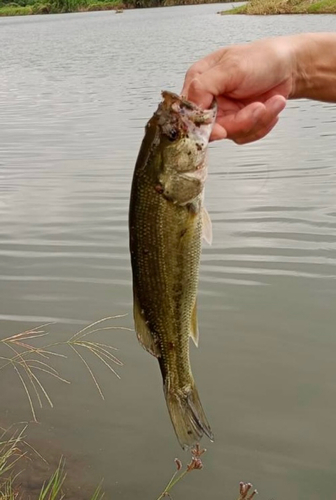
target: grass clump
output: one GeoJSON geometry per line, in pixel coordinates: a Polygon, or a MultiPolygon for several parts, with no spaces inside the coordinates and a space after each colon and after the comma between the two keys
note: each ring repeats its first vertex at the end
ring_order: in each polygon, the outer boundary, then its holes
{"type": "MultiPolygon", "coordinates": [[[[12,368],[21,384],[29,405],[33,420],[37,421],[37,406],[42,407],[44,400],[53,408],[51,398],[39,375],[46,374],[62,382],[69,383],[66,379],[61,376],[52,363],[53,358],[68,358],[63,349],[69,349],[74,352],[86,369],[102,399],[104,396],[98,380],[89,363],[89,357],[92,356],[96,358],[116,376],[120,378],[113,365],[121,367],[122,363],[114,354],[115,348],[98,340],[95,336],[100,332],[117,329],[126,330],[131,329],[108,324],[109,320],[122,317],[123,316],[114,316],[97,321],[87,326],[65,340],[61,341],[47,342],[49,333],[45,330],[46,325],[27,330],[0,340],[0,371],[12,368]]],[[[25,491],[21,491],[19,478],[20,472],[23,468],[23,461],[28,458],[23,450],[23,444],[34,451],[40,458],[46,462],[24,439],[25,425],[22,429],[11,432],[12,428],[5,430],[0,428],[0,500],[26,500],[25,491]]],[[[64,487],[66,476],[64,459],[62,458],[54,472],[49,479],[44,482],[39,493],[38,500],[61,500],[65,498],[64,487]]],[[[103,496],[100,484],[94,492],[90,500],[101,500],[103,496]]]]}
{"type": "Polygon", "coordinates": [[[113,2],[94,2],[96,3],[91,3],[87,5],[86,11],[99,11],[116,10],[116,4],[113,2]]]}
{"type": "Polygon", "coordinates": [[[52,0],[19,0],[19,3],[8,3],[5,1],[0,4],[0,16],[16,16],[31,15],[52,14],[76,12],[81,12],[99,10],[116,10],[124,6],[121,0],[52,0]]]}
{"type": "Polygon", "coordinates": [[[305,14],[316,13],[325,14],[336,13],[336,0],[251,0],[242,6],[228,10],[220,12],[220,14],[225,15],[237,14],[258,15],[296,14],[305,14]]]}
{"type": "Polygon", "coordinates": [[[32,6],[29,5],[25,6],[21,6],[10,4],[0,8],[0,15],[5,17],[10,16],[29,15],[33,14],[33,10],[32,6]]]}
{"type": "MultiPolygon", "coordinates": [[[[6,438],[7,431],[3,431],[0,444],[0,500],[25,500],[24,492],[21,491],[19,477],[19,473],[13,474],[18,467],[18,462],[22,462],[25,458],[25,454],[21,449],[25,427],[23,430],[15,432],[6,438]]],[[[65,460],[61,456],[58,466],[51,476],[43,484],[38,494],[37,500],[62,500],[66,498],[64,490],[64,485],[67,475],[65,469],[65,460]]],[[[101,489],[101,485],[99,485],[90,498],[90,500],[103,500],[104,494],[101,489]]]]}
{"type": "Polygon", "coordinates": [[[15,430],[10,436],[8,431],[3,429],[0,438],[0,499],[4,500],[11,497],[13,491],[13,471],[16,464],[25,454],[20,449],[20,444],[23,438],[24,429],[19,432],[15,430]]]}

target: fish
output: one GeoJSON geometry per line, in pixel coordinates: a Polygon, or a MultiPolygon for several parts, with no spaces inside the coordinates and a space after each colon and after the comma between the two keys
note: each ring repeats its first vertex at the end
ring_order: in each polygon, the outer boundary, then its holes
{"type": "Polygon", "coordinates": [[[129,245],[131,260],[133,288],[133,313],[136,335],[141,345],[158,360],[162,376],[164,393],[169,414],[178,440],[183,449],[188,449],[198,443],[204,434],[212,441],[214,437],[201,403],[191,370],[189,351],[189,337],[193,339],[197,347],[199,337],[197,315],[197,295],[202,238],[211,244],[212,235],[211,220],[204,206],[204,186],[207,175],[207,146],[216,115],[216,102],[207,110],[203,110],[183,97],[168,91],[162,91],[162,100],[147,125],[134,170],[131,190],[129,210],[129,245]]]}

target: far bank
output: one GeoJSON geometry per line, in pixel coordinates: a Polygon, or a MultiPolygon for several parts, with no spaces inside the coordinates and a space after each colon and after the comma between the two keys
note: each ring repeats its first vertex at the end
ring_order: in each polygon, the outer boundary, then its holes
{"type": "Polygon", "coordinates": [[[76,12],[84,12],[97,11],[114,10],[119,14],[128,9],[134,9],[158,7],[165,7],[183,5],[191,5],[217,3],[231,3],[238,0],[224,0],[220,2],[217,0],[13,0],[0,0],[0,16],[18,16],[31,15],[54,14],[58,14],[76,12]]]}
{"type": "Polygon", "coordinates": [[[336,0],[251,0],[242,6],[228,10],[219,13],[223,15],[241,14],[252,15],[269,15],[292,14],[336,14],[336,0]]]}

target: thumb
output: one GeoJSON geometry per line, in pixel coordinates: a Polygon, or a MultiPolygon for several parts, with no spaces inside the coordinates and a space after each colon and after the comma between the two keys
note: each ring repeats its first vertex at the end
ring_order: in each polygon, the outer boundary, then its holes
{"type": "Polygon", "coordinates": [[[206,89],[202,84],[199,78],[203,76],[201,74],[200,77],[196,77],[191,81],[189,86],[187,89],[183,89],[184,94],[189,101],[191,101],[200,107],[206,109],[210,107],[213,101],[213,94],[206,89]]]}
{"type": "Polygon", "coordinates": [[[232,85],[233,79],[230,72],[224,72],[217,66],[216,66],[203,73],[198,75],[191,81],[187,90],[187,98],[204,109],[210,106],[214,98],[233,90],[232,85]]]}

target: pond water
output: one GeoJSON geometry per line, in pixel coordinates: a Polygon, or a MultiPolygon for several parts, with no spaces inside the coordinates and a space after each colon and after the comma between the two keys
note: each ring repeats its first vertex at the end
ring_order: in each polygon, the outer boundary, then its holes
{"type": "MultiPolygon", "coordinates": [[[[132,328],[131,285],[127,223],[130,182],[145,123],[159,103],[161,89],[180,91],[186,69],[195,60],[222,45],[253,40],[260,37],[309,31],[336,31],[334,16],[222,17],[216,11],[231,7],[230,3],[128,11],[122,15],[106,12],[0,19],[0,338],[49,322],[50,339],[43,342],[62,342],[89,323],[118,314],[128,314],[108,324],[132,328]]],[[[226,142],[211,145],[206,204],[213,221],[213,245],[203,249],[199,292],[200,348],[191,347],[192,365],[204,407],[215,434],[215,443],[203,442],[208,451],[204,459],[204,471],[194,473],[178,486],[173,499],[235,499],[241,479],[255,483],[262,499],[311,500],[335,497],[336,448],[336,364],[336,304],[336,105],[303,101],[289,103],[276,129],[263,141],[242,147],[226,142]]],[[[138,345],[134,332],[118,329],[97,333],[101,342],[115,346],[123,367],[115,367],[122,380],[118,380],[101,362],[82,349],[106,396],[103,402],[83,363],[69,347],[59,347],[68,359],[49,360],[72,385],[67,385],[40,373],[55,408],[36,408],[39,424],[31,424],[26,436],[53,465],[62,453],[68,458],[72,498],[84,498],[103,477],[107,498],[116,500],[136,498],[156,499],[174,470],[173,458],[190,459],[177,445],[165,405],[157,362],[138,345]]],[[[13,369],[1,370],[1,424],[32,420],[24,390],[13,369]]],[[[26,481],[31,488],[36,471],[26,481]]]]}

